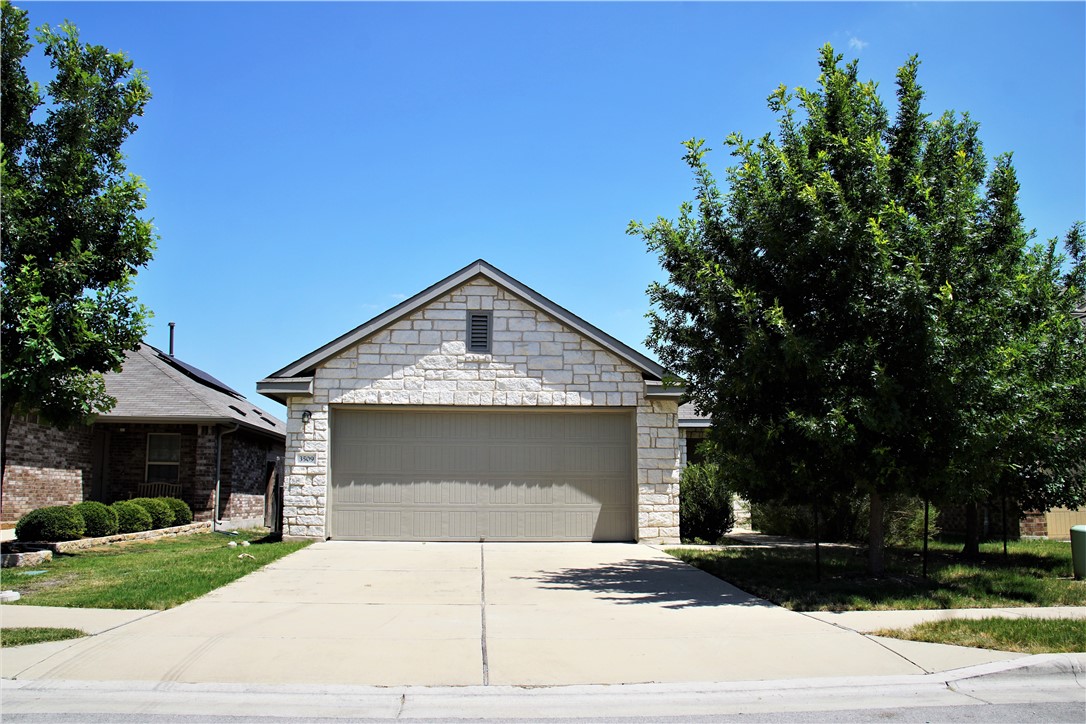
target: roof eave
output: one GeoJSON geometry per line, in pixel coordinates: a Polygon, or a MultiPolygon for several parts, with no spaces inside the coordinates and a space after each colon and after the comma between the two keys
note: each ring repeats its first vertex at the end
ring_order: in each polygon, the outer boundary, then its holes
{"type": "Polygon", "coordinates": [[[174,416],[161,415],[157,416],[122,415],[99,415],[93,420],[97,424],[108,424],[112,425],[127,424],[191,425],[230,425],[239,424],[249,430],[260,433],[280,439],[285,439],[285,432],[258,425],[244,419],[229,417],[208,417],[174,416]]]}
{"type": "Polygon", "coordinates": [[[314,377],[307,377],[268,378],[256,382],[256,392],[285,405],[290,396],[308,396],[313,394],[313,387],[314,377]]]}
{"type": "Polygon", "coordinates": [[[679,384],[667,384],[661,381],[649,380],[645,380],[645,398],[652,400],[673,400],[677,402],[681,400],[686,394],[686,386],[679,384]]]}

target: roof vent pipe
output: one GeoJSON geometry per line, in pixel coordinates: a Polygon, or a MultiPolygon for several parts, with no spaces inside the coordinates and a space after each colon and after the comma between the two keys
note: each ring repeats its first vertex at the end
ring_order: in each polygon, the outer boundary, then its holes
{"type": "Polygon", "coordinates": [[[174,340],[175,322],[168,322],[169,328],[169,356],[174,357],[174,340]]]}

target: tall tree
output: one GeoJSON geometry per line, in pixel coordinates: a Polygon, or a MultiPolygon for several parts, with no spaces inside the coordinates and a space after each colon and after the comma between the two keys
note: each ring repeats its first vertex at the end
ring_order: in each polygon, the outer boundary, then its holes
{"type": "Polygon", "coordinates": [[[2,355],[2,436],[0,454],[6,446],[10,422],[16,409],[34,410],[52,424],[63,427],[85,420],[89,415],[110,409],[116,402],[106,394],[102,372],[119,369],[126,350],[134,349],[144,334],[149,313],[130,292],[137,270],[151,260],[155,244],[151,222],[139,216],[146,206],[142,180],[127,173],[121,146],[132,133],[151,95],[143,75],[124,54],[80,42],[76,27],[67,22],[55,30],[43,25],[36,35],[55,75],[42,93],[40,85],[30,81],[23,62],[32,49],[27,12],[4,1],[2,5],[2,64],[0,68],[0,132],[3,204],[0,209],[2,307],[0,319],[0,351],[2,355]]]}
{"type": "Polygon", "coordinates": [[[769,96],[769,108],[778,115],[778,131],[753,142],[733,133],[726,141],[736,162],[727,170],[728,190],[722,193],[707,166],[703,141],[690,140],[685,158],[696,179],[696,202],[683,204],[678,220],[630,225],[659,256],[669,281],[650,287],[652,333],[648,342],[666,365],[687,379],[695,406],[712,416],[715,448],[744,495],[752,499],[826,499],[841,492],[870,495],[869,568],[876,575],[883,570],[882,501],[895,492],[975,501],[985,488],[977,484],[1008,467],[985,456],[1005,430],[989,417],[1010,384],[993,362],[1006,352],[1005,336],[1025,329],[1012,315],[1027,251],[1009,158],[1001,158],[989,177],[975,121],[949,112],[934,121],[922,112],[915,56],[898,71],[898,111],[892,123],[872,82],[860,82],[855,61],[845,66],[828,45],[820,53],[820,74],[816,90],[779,88],[769,96]]]}

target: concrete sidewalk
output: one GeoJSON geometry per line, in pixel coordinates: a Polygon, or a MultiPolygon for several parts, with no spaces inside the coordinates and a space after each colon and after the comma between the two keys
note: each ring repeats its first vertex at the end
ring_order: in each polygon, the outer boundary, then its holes
{"type": "Polygon", "coordinates": [[[4,626],[45,624],[98,630],[92,638],[4,650],[1,663],[4,678],[303,685],[452,686],[491,685],[540,686],[628,683],[768,680],[818,677],[922,674],[1017,658],[1018,654],[868,637],[851,629],[849,623],[791,612],[745,593],[656,549],[636,544],[453,544],[324,542],[311,546],[194,601],[164,612],[85,612],[4,605],[0,611],[4,626]]]}

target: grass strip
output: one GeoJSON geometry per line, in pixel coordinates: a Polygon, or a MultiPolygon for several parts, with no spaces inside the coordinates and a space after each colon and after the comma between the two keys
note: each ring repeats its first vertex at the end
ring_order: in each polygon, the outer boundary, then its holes
{"type": "Polygon", "coordinates": [[[922,578],[919,551],[913,548],[887,549],[887,575],[874,579],[867,574],[865,550],[861,547],[822,547],[822,580],[816,580],[813,549],[737,545],[720,550],[676,548],[669,553],[748,592],[792,610],[803,611],[896,610],[1086,605],[1086,583],[1072,580],[1070,545],[1066,542],[1043,540],[1011,541],[1006,558],[999,543],[983,544],[979,560],[963,560],[956,543],[933,543],[929,554],[929,578],[922,578]]]}
{"type": "Polygon", "coordinates": [[[975,620],[963,619],[952,619],[922,623],[907,629],[893,629],[876,631],[876,635],[914,641],[937,643],[1031,654],[1086,652],[1086,621],[1078,619],[1058,619],[1002,618],[993,617],[975,620]]]}
{"type": "Polygon", "coordinates": [[[81,551],[71,555],[55,555],[52,561],[36,568],[40,574],[5,568],[4,587],[21,593],[19,601],[7,605],[32,605],[86,608],[139,609],[168,609],[203,595],[306,546],[310,542],[283,542],[266,538],[263,531],[239,531],[237,535],[203,532],[152,541],[135,541],[81,551]],[[238,547],[228,547],[230,542],[238,543],[238,547]]]}
{"type": "Polygon", "coordinates": [[[34,627],[0,628],[0,646],[8,648],[47,642],[67,640],[87,636],[86,632],[71,628],[34,627]]]}

